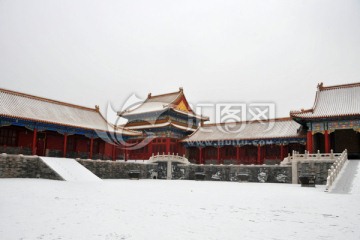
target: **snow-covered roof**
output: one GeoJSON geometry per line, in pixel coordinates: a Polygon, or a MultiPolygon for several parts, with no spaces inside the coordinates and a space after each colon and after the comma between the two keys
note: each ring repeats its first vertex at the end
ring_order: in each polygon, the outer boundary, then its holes
{"type": "Polygon", "coordinates": [[[129,126],[126,128],[133,130],[138,130],[154,128],[159,128],[168,126],[172,126],[179,129],[187,131],[191,131],[192,132],[196,130],[196,129],[190,127],[184,126],[171,122],[163,122],[165,123],[149,124],[145,125],[129,126]]]}
{"type": "Polygon", "coordinates": [[[125,117],[152,112],[162,112],[171,109],[179,113],[189,115],[189,116],[199,118],[205,120],[209,119],[206,117],[200,116],[196,114],[190,109],[187,111],[182,111],[176,108],[178,103],[184,96],[183,89],[180,87],[179,91],[175,92],[158,95],[153,96],[149,93],[147,98],[142,104],[137,107],[133,109],[128,109],[124,111],[118,113],[118,115],[125,117]]]}
{"type": "Polygon", "coordinates": [[[320,85],[319,83],[313,108],[305,110],[297,111],[291,111],[290,115],[295,118],[305,119],[320,118],[336,117],[347,116],[360,116],[360,83],[347,84],[324,87],[322,83],[320,85]]]}
{"type": "MultiPolygon", "coordinates": [[[[16,118],[38,122],[62,125],[64,126],[75,127],[86,129],[115,132],[114,126],[107,122],[101,114],[98,107],[92,108],[85,107],[49,99],[27,94],[4,89],[0,89],[0,116],[12,118],[16,118]]],[[[115,131],[127,135],[138,135],[140,133],[123,129],[118,129],[115,131]]]]}
{"type": "Polygon", "coordinates": [[[294,121],[289,118],[283,118],[279,119],[273,119],[261,122],[257,121],[237,122],[236,123],[206,124],[198,129],[198,130],[188,137],[183,140],[185,142],[190,141],[204,141],[227,140],[249,140],[262,139],[285,138],[300,138],[305,137],[300,130],[301,125],[294,121]]]}

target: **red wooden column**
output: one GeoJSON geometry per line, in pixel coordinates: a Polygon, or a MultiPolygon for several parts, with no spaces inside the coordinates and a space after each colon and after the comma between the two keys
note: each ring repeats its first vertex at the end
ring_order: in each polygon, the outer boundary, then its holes
{"type": "Polygon", "coordinates": [[[307,150],[309,153],[313,153],[313,140],[312,131],[308,131],[307,134],[307,150]]]}
{"type": "Polygon", "coordinates": [[[257,147],[258,148],[257,151],[258,149],[257,154],[257,164],[260,164],[261,158],[261,147],[259,143],[257,147]]]}
{"type": "Polygon", "coordinates": [[[68,136],[65,132],[64,136],[63,147],[63,156],[65,159],[67,152],[67,140],[68,136]]]}
{"type": "Polygon", "coordinates": [[[37,145],[36,147],[37,141],[37,130],[38,129],[34,128],[33,135],[32,150],[32,155],[36,155],[36,149],[37,145]]]}
{"type": "Polygon", "coordinates": [[[170,138],[166,138],[166,150],[165,154],[169,154],[170,152],[170,138]]]}
{"type": "Polygon", "coordinates": [[[127,157],[128,153],[126,146],[124,149],[124,157],[125,163],[128,159],[128,155],[127,157]]]}
{"type": "Polygon", "coordinates": [[[92,159],[93,153],[93,144],[94,138],[92,138],[94,137],[90,138],[90,147],[89,158],[92,159]]]}
{"type": "Polygon", "coordinates": [[[325,130],[324,134],[325,144],[325,153],[330,153],[330,136],[328,132],[328,130],[325,130]]]}
{"type": "Polygon", "coordinates": [[[221,155],[220,148],[218,145],[217,150],[217,164],[221,164],[221,155]]]}
{"type": "Polygon", "coordinates": [[[280,159],[283,160],[284,158],[284,146],[282,143],[280,146],[280,159]]]}
{"type": "Polygon", "coordinates": [[[236,148],[236,160],[237,164],[240,164],[240,146],[237,145],[236,148]]]}
{"type": "Polygon", "coordinates": [[[148,153],[149,157],[151,157],[153,152],[153,148],[152,139],[151,139],[148,144],[148,153]]]}
{"type": "Polygon", "coordinates": [[[116,144],[112,145],[112,160],[115,161],[116,159],[116,145],[114,145],[116,144]]]}
{"type": "Polygon", "coordinates": [[[202,147],[199,147],[199,164],[200,164],[204,163],[202,161],[203,156],[202,155],[202,147]]]}

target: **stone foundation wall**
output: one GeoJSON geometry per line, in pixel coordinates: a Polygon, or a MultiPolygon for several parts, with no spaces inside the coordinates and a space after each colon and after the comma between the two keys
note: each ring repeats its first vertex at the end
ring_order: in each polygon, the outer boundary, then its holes
{"type": "MultiPolygon", "coordinates": [[[[192,164],[188,165],[172,164],[172,179],[180,179],[195,180],[197,172],[205,175],[204,180],[213,181],[241,181],[244,177],[250,182],[291,183],[292,175],[291,165],[286,166],[272,165],[198,165],[192,164]]],[[[150,164],[92,160],[87,160],[77,159],[77,161],[100,178],[105,179],[129,179],[129,170],[136,170],[140,171],[140,179],[166,179],[167,173],[167,163],[150,164]]],[[[29,156],[5,154],[0,154],[0,178],[40,178],[62,180],[59,176],[36,156],[29,156]]],[[[298,163],[298,172],[299,176],[303,174],[316,174],[316,184],[326,184],[327,171],[331,166],[332,162],[326,161],[314,161],[312,162],[304,162],[298,163]]]]}
{"type": "Polygon", "coordinates": [[[100,178],[105,179],[128,179],[129,177],[128,172],[131,170],[140,170],[140,178],[144,179],[151,178],[151,173],[153,169],[157,169],[157,165],[155,164],[128,163],[122,162],[118,162],[107,160],[108,161],[96,160],[90,160],[76,159],[77,161],[89,170],[100,178]]]}
{"type": "Polygon", "coordinates": [[[281,183],[291,183],[291,166],[264,165],[199,165],[189,165],[185,167],[186,171],[185,178],[191,180],[195,179],[195,174],[201,172],[205,173],[205,180],[222,181],[239,181],[245,177],[250,182],[258,182],[281,183]]]}
{"type": "Polygon", "coordinates": [[[59,176],[51,169],[36,156],[13,155],[9,154],[0,154],[0,178],[41,178],[48,179],[61,180],[63,179],[59,176]]]}
{"type": "MultiPolygon", "coordinates": [[[[248,177],[248,181],[253,182],[291,183],[291,166],[264,165],[260,166],[254,165],[249,166],[241,165],[198,165],[192,164],[188,165],[172,164],[172,179],[180,179],[195,180],[195,173],[200,172],[205,173],[205,180],[222,181],[239,181],[241,177],[245,175],[248,177]]],[[[103,179],[125,179],[129,178],[128,173],[131,170],[140,170],[140,178],[145,179],[166,179],[167,173],[167,164],[165,163],[151,164],[131,163],[108,161],[103,161],[85,160],[77,159],[77,161],[99,177],[103,179]]]]}
{"type": "Polygon", "coordinates": [[[330,169],[334,161],[325,161],[318,160],[314,161],[309,161],[299,162],[298,165],[298,176],[305,175],[315,175],[316,177],[315,183],[321,185],[325,185],[327,180],[326,181],[328,174],[328,169],[330,169]]]}

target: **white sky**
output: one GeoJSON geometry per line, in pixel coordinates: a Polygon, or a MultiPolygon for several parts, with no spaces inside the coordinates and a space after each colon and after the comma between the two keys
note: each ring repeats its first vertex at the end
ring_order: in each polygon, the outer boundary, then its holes
{"type": "Polygon", "coordinates": [[[103,111],[109,101],[119,107],[133,92],[144,99],[150,91],[154,94],[176,91],[182,86],[188,99],[192,104],[211,102],[236,102],[245,103],[270,101],[277,104],[277,117],[288,116],[290,110],[312,107],[317,83],[322,82],[326,85],[360,82],[360,1],[338,0],[308,0],[304,1],[274,0],[198,0],[167,1],[163,0],[135,0],[129,1],[113,0],[56,0],[22,0],[0,0],[0,87],[92,107],[97,104],[103,111]]]}

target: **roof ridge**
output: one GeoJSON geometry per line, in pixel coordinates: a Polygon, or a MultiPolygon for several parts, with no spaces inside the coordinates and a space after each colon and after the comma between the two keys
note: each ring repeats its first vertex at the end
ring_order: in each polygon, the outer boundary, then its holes
{"type": "MultiPolygon", "coordinates": [[[[255,123],[260,121],[258,120],[247,120],[245,121],[230,122],[214,123],[205,123],[204,126],[212,126],[223,125],[231,123],[255,123]]],[[[261,120],[264,121],[268,122],[273,121],[287,121],[292,120],[291,117],[278,117],[280,118],[276,118],[261,120]]]]}
{"type": "Polygon", "coordinates": [[[153,94],[149,93],[146,99],[136,107],[132,109],[126,109],[123,111],[118,112],[118,115],[125,115],[123,114],[130,115],[136,115],[136,113],[134,114],[132,114],[132,112],[140,108],[151,99],[158,97],[169,96],[167,95],[177,94],[177,95],[169,104],[163,105],[163,107],[162,111],[164,111],[166,109],[170,109],[170,105],[176,100],[178,99],[181,94],[182,92],[183,94],[183,88],[180,87],[179,90],[180,91],[168,93],[157,95],[152,96],[152,95],[153,94]]]}
{"type": "Polygon", "coordinates": [[[292,110],[290,111],[290,115],[294,114],[303,113],[312,112],[315,110],[311,108],[312,109],[306,109],[296,110],[292,110]]]}
{"type": "Polygon", "coordinates": [[[179,90],[175,92],[165,93],[156,95],[152,95],[150,92],[148,95],[148,99],[159,97],[167,96],[170,95],[175,94],[179,94],[184,91],[183,90],[182,88],[179,88],[179,90]]]}
{"type": "Polygon", "coordinates": [[[26,93],[10,90],[2,88],[0,88],[0,92],[4,92],[10,94],[28,98],[46,102],[62,105],[66,106],[71,107],[77,108],[89,111],[99,112],[99,108],[96,104],[95,108],[92,108],[74,104],[61,101],[43,97],[38,96],[26,93]]]}
{"type": "Polygon", "coordinates": [[[324,86],[323,83],[318,84],[318,87],[319,91],[330,90],[342,88],[343,88],[360,87],[360,82],[355,82],[357,83],[340,84],[336,85],[324,86]]]}

